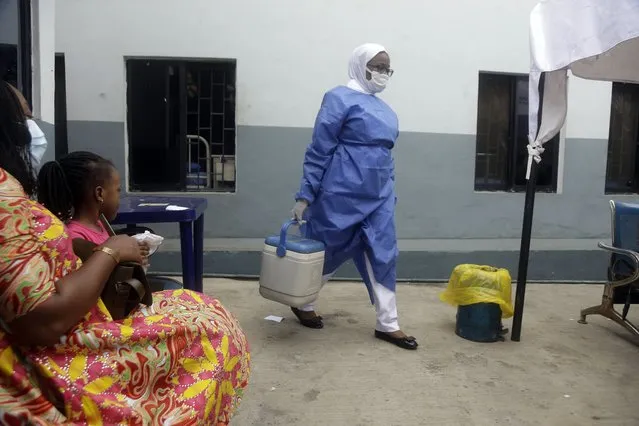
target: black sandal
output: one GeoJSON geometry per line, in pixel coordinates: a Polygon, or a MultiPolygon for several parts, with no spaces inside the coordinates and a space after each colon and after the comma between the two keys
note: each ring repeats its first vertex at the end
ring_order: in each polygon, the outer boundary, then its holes
{"type": "Polygon", "coordinates": [[[291,307],[292,312],[295,314],[301,324],[306,327],[314,329],[321,329],[324,327],[323,320],[322,316],[316,316],[308,319],[302,318],[300,310],[296,308],[291,307]]]}
{"type": "Polygon", "coordinates": [[[414,336],[409,336],[401,338],[396,338],[384,332],[379,331],[375,329],[375,337],[381,340],[388,342],[397,346],[401,348],[409,350],[414,350],[418,348],[418,344],[414,336]]]}

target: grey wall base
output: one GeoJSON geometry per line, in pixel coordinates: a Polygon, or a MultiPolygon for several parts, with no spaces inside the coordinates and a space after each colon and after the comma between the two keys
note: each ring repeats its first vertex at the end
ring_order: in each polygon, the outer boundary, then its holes
{"type": "MultiPolygon", "coordinates": [[[[429,282],[446,282],[455,266],[464,263],[471,263],[501,267],[509,270],[513,279],[517,278],[518,251],[441,252],[423,251],[411,251],[401,253],[398,262],[398,279],[402,281],[429,282]]],[[[528,281],[567,282],[601,282],[605,280],[608,257],[603,251],[564,250],[560,251],[537,251],[531,252],[528,277],[528,281]]],[[[206,251],[204,257],[204,276],[259,277],[261,253],[256,251],[206,251]]],[[[179,251],[160,251],[151,258],[151,273],[181,274],[181,256],[179,251]]],[[[335,278],[352,279],[360,279],[353,264],[347,263],[339,271],[335,278]]]]}
{"type": "MultiPolygon", "coordinates": [[[[403,132],[394,151],[398,199],[396,221],[401,253],[398,268],[400,280],[446,281],[455,265],[469,262],[504,267],[516,278],[525,194],[504,192],[487,193],[474,191],[475,135],[403,132]]],[[[237,126],[237,192],[233,194],[189,194],[208,198],[208,208],[204,217],[205,247],[205,272],[210,275],[258,276],[262,238],[278,231],[283,221],[289,217],[295,191],[299,184],[304,153],[313,129],[251,126],[237,126]],[[206,240],[256,240],[256,244],[249,247],[207,245],[206,240]]],[[[537,194],[534,217],[532,254],[529,269],[529,279],[533,281],[603,281],[606,276],[607,254],[596,249],[596,242],[610,237],[609,195],[604,194],[606,167],[607,141],[598,139],[566,139],[561,194],[537,194]],[[544,244],[536,245],[534,240],[545,240],[544,244]]],[[[111,159],[125,177],[125,126],[123,122],[68,121],[69,150],[90,150],[111,159]]],[[[176,274],[181,270],[179,244],[170,250],[166,245],[151,259],[152,270],[176,274]]],[[[174,239],[180,234],[177,224],[154,224],[151,229],[168,239],[174,239]]],[[[357,275],[352,265],[346,265],[337,276],[354,279],[357,275]]],[[[637,195],[623,195],[614,199],[637,202],[637,195]]]]}
{"type": "MultiPolygon", "coordinates": [[[[398,239],[520,239],[524,200],[524,193],[496,192],[474,192],[474,178],[476,139],[474,135],[403,132],[394,151],[398,202],[396,216],[398,239]]],[[[312,136],[312,129],[251,126],[237,126],[237,192],[233,194],[188,193],[208,198],[208,208],[205,218],[205,238],[262,238],[277,231],[290,212],[300,180],[305,149],[312,136]]],[[[581,239],[586,238],[601,239],[608,238],[610,233],[610,216],[608,202],[610,198],[637,202],[637,195],[611,196],[604,194],[606,167],[607,140],[594,139],[566,139],[565,144],[565,161],[562,176],[563,190],[557,194],[538,193],[535,208],[533,238],[581,239]]],[[[125,126],[124,122],[68,121],[68,150],[89,150],[113,160],[125,179],[125,126]]],[[[178,236],[178,227],[173,225],[153,227],[162,235],[169,238],[178,236]]],[[[315,115],[316,111],[309,111],[309,117],[315,115]]]]}

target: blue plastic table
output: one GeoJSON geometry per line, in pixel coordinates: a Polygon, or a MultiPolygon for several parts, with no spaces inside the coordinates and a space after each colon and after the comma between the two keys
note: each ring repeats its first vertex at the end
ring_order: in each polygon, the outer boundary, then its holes
{"type": "Polygon", "coordinates": [[[203,198],[178,197],[140,196],[126,196],[121,198],[120,207],[116,218],[111,224],[134,225],[148,223],[179,223],[180,229],[182,268],[184,287],[191,290],[202,292],[203,288],[203,254],[204,212],[207,207],[207,200],[203,198]],[[166,210],[167,205],[186,207],[185,210],[174,211],[166,210]]]}

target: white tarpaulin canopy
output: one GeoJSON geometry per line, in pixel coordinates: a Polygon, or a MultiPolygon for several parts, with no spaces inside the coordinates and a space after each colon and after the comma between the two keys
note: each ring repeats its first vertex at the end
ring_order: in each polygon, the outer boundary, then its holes
{"type": "Polygon", "coordinates": [[[529,145],[528,178],[532,160],[540,162],[543,151],[542,145],[553,138],[561,129],[565,121],[567,109],[567,70],[574,75],[585,79],[639,83],[639,0],[543,0],[532,10],[530,21],[531,63],[529,97],[529,145]],[[543,84],[540,88],[543,73],[543,84]],[[538,115],[541,110],[541,121],[538,115]]]}
{"type": "Polygon", "coordinates": [[[531,62],[529,96],[529,133],[527,182],[515,302],[515,309],[511,339],[516,342],[520,340],[531,239],[537,167],[532,167],[533,161],[540,162],[543,151],[543,144],[550,140],[560,131],[565,121],[567,109],[567,78],[569,69],[573,75],[587,79],[639,83],[639,0],[541,0],[531,13],[530,26],[531,62]]]}

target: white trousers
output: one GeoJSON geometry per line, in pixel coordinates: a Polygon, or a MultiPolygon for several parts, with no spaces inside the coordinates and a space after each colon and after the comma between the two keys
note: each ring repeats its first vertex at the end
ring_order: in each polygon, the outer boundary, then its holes
{"type": "MultiPolygon", "coordinates": [[[[377,282],[374,276],[371,263],[367,255],[365,255],[365,259],[367,274],[372,286],[372,290],[376,312],[376,330],[383,332],[392,332],[400,330],[396,302],[396,293],[388,289],[381,284],[377,282]]],[[[308,312],[316,310],[313,303],[312,303],[299,308],[302,311],[308,312]]],[[[331,279],[334,274],[333,272],[322,277],[322,286],[331,279]]]]}

